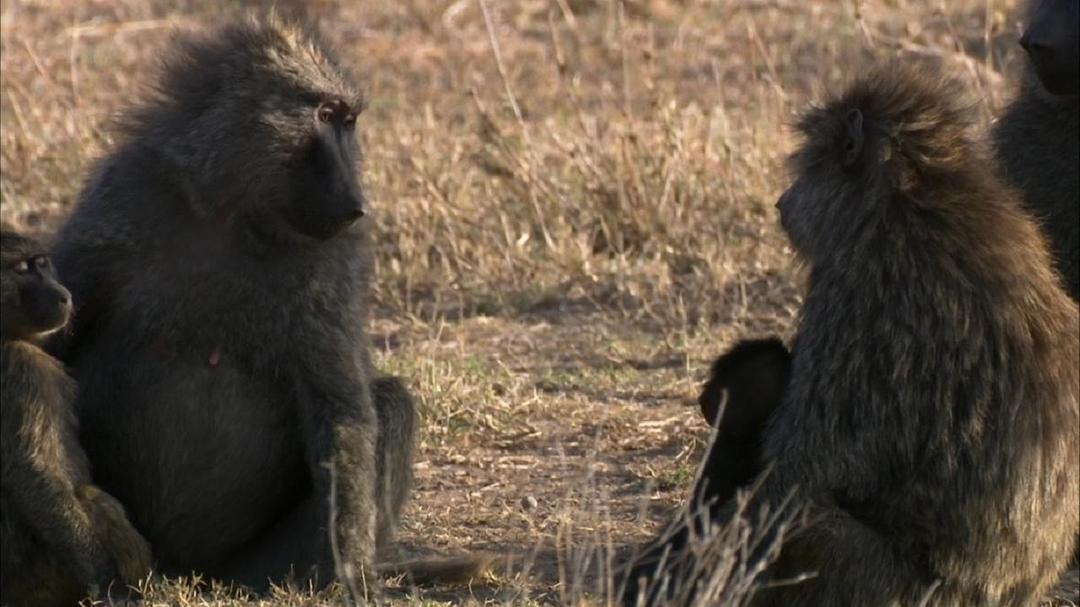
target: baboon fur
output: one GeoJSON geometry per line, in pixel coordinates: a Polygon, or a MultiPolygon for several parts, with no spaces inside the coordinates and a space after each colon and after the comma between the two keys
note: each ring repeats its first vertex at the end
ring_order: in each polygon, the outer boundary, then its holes
{"type": "Polygon", "coordinates": [[[31,606],[75,605],[80,599],[138,582],[150,572],[150,550],[144,539],[132,527],[117,501],[91,484],[89,464],[76,437],[76,420],[72,409],[76,386],[59,361],[44,352],[35,341],[48,332],[61,329],[70,314],[70,294],[54,279],[43,246],[12,232],[0,231],[0,295],[4,315],[0,372],[0,471],[0,604],[31,606]],[[14,264],[23,264],[19,273],[14,264]]]}
{"type": "MultiPolygon", "coordinates": [[[[1019,93],[996,123],[994,130],[996,154],[1006,181],[1020,190],[1022,202],[1036,218],[1048,237],[1056,266],[1061,274],[1068,291],[1074,299],[1080,299],[1080,169],[1080,96],[1050,93],[1039,80],[1029,61],[1024,72],[1019,93]]],[[[1076,27],[1077,9],[1074,1],[1071,15],[1067,14],[1062,2],[1061,15],[1049,15],[1045,17],[1071,24],[1071,39],[1061,43],[1073,46],[1071,69],[1075,77],[1080,68],[1075,61],[1078,32],[1076,27]]],[[[1029,15],[1034,15],[1037,2],[1030,2],[1029,15]]]]}
{"type": "Polygon", "coordinates": [[[407,490],[416,413],[410,396],[395,379],[376,383],[366,331],[372,262],[354,126],[363,101],[339,64],[313,34],[274,18],[233,22],[206,33],[180,34],[166,55],[161,76],[145,100],[124,112],[118,147],[99,163],[53,251],[61,278],[69,282],[78,311],[70,339],[56,345],[81,384],[78,405],[84,443],[99,483],[126,506],[135,524],[149,539],[164,574],[200,574],[261,589],[287,578],[322,586],[338,576],[371,588],[376,542],[390,535],[383,525],[396,521],[407,490]]]}
{"type": "MultiPolygon", "coordinates": [[[[775,509],[791,496],[813,523],[805,530],[788,537],[767,575],[774,582],[812,573],[812,579],[757,592],[751,604],[796,606],[887,605],[1031,605],[1046,594],[1065,566],[1077,530],[1080,501],[1080,314],[1052,271],[1048,246],[1013,191],[998,179],[988,153],[974,140],[971,111],[959,85],[937,74],[894,63],[857,80],[844,94],[808,112],[798,124],[806,140],[792,162],[798,178],[778,203],[782,225],[810,273],[794,345],[791,379],[764,435],[763,458],[772,463],[749,507],[775,509]]],[[[637,569],[630,576],[679,577],[680,571],[637,569]]],[[[730,506],[717,520],[735,512],[730,506]]]]}

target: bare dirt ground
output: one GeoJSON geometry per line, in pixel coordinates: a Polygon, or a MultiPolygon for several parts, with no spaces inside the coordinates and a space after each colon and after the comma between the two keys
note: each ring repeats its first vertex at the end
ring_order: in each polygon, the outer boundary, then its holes
{"type": "MultiPolygon", "coordinates": [[[[686,494],[708,432],[692,403],[709,359],[738,337],[789,333],[799,301],[798,268],[775,223],[773,201],[785,186],[784,160],[793,144],[787,124],[815,97],[880,58],[935,62],[963,75],[978,92],[987,120],[1007,101],[1017,28],[1013,1],[997,0],[843,2],[790,0],[423,0],[355,2],[279,2],[280,10],[314,19],[369,91],[370,109],[362,116],[366,175],[375,208],[378,314],[372,328],[382,367],[407,378],[424,406],[424,438],[417,460],[417,483],[400,535],[404,556],[479,551],[518,555],[513,564],[468,588],[389,589],[393,603],[604,604],[612,555],[652,534],[686,494]]],[[[170,29],[207,26],[265,2],[1,0],[0,197],[3,219],[47,236],[69,210],[93,161],[111,146],[108,118],[137,96],[170,29]]],[[[155,585],[146,596],[149,604],[230,605],[250,602],[225,591],[208,593],[183,582],[155,585]]],[[[341,589],[317,595],[287,590],[261,604],[302,605],[337,601],[341,589]]]]}

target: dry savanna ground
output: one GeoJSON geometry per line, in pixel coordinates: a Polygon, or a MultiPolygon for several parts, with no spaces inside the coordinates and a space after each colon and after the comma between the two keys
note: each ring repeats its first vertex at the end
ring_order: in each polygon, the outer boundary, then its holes
{"type": "MultiPolygon", "coordinates": [[[[377,314],[372,328],[382,367],[406,377],[423,404],[424,424],[415,491],[400,534],[404,556],[480,551],[518,555],[511,565],[470,586],[390,590],[395,603],[604,604],[606,570],[621,547],[646,539],[687,493],[708,431],[692,403],[709,359],[738,337],[789,333],[799,302],[798,268],[777,225],[773,202],[785,186],[784,160],[792,147],[791,119],[810,101],[876,59],[894,57],[944,64],[978,89],[987,120],[1005,103],[1016,58],[1015,3],[1005,0],[745,1],[671,0],[322,0],[278,4],[317,22],[367,88],[371,102],[362,126],[377,245],[377,314]]],[[[267,3],[199,0],[2,0],[2,219],[47,236],[71,207],[92,161],[111,147],[108,118],[136,96],[169,29],[198,27],[267,3]]],[[[151,604],[248,605],[241,595],[183,584],[155,584],[147,596],[151,604]]],[[[320,604],[341,595],[284,591],[264,605],[320,604]]]]}

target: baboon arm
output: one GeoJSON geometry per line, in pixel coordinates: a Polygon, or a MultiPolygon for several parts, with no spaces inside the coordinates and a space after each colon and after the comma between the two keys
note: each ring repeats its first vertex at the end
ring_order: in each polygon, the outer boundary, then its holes
{"type": "MultiPolygon", "coordinates": [[[[370,580],[374,572],[369,570],[373,562],[376,514],[375,501],[375,447],[378,425],[368,386],[359,380],[364,375],[355,368],[345,369],[332,364],[320,369],[307,368],[296,381],[303,443],[308,464],[317,494],[326,498],[329,548],[332,552],[333,561],[339,565],[338,576],[355,576],[358,583],[366,576],[370,580]]],[[[310,360],[335,361],[330,356],[320,356],[310,360]]],[[[351,360],[350,354],[344,353],[335,360],[351,360]]]]}

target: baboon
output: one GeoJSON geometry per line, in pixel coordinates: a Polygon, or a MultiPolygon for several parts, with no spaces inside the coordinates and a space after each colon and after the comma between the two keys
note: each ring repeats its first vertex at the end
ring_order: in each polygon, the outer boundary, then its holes
{"type": "MultiPolygon", "coordinates": [[[[1026,21],[1027,26],[1019,42],[1029,57],[1018,96],[997,123],[994,130],[996,154],[1007,181],[1020,190],[1023,203],[1039,221],[1049,240],[1056,265],[1072,297],[1080,300],[1080,171],[1076,168],[1080,162],[1080,36],[1077,26],[1080,8],[1076,1],[1043,0],[1029,2],[1026,21]]],[[[1073,563],[1080,563],[1080,539],[1074,550],[1073,563]]]]}
{"type": "Polygon", "coordinates": [[[129,522],[117,501],[90,483],[89,465],[77,439],[73,407],[76,386],[59,361],[42,351],[37,342],[66,325],[71,311],[71,295],[56,279],[44,247],[12,231],[0,231],[0,300],[2,304],[2,333],[0,455],[0,603],[23,606],[75,605],[81,598],[109,591],[114,582],[134,585],[150,571],[150,548],[129,522]]]}
{"type": "MultiPolygon", "coordinates": [[[[833,100],[806,113],[798,125],[806,140],[791,162],[797,178],[778,203],[783,227],[810,274],[792,353],[791,376],[780,404],[765,426],[763,456],[771,465],[752,495],[750,512],[774,511],[791,497],[812,524],[785,538],[778,559],[769,565],[769,581],[813,578],[757,592],[752,605],[916,605],[1031,605],[1045,594],[1065,566],[1080,520],[1080,313],[1058,282],[1043,237],[974,137],[970,106],[956,81],[910,66],[891,64],[873,70],[833,100]]],[[[631,564],[629,587],[649,589],[665,577],[690,586],[677,559],[675,567],[640,561],[631,564]]],[[[714,520],[730,520],[736,505],[730,502],[714,520]]],[[[655,591],[644,591],[646,599],[663,600],[655,591]]]]}
{"type": "Polygon", "coordinates": [[[339,63],[313,33],[273,17],[227,23],[210,32],[178,35],[150,96],[120,117],[120,145],[100,162],[58,238],[54,254],[61,278],[69,282],[78,312],[70,338],[56,344],[81,386],[77,402],[83,441],[100,485],[121,501],[150,542],[162,572],[176,575],[199,574],[260,589],[288,577],[321,587],[337,576],[371,587],[376,541],[387,538],[406,494],[416,414],[410,397],[397,380],[371,381],[375,377],[366,330],[372,262],[355,131],[363,100],[339,63]]]}
{"type": "Polygon", "coordinates": [[[714,361],[710,369],[710,375],[698,400],[704,419],[717,428],[716,436],[706,457],[693,493],[693,501],[700,503],[711,502],[722,504],[734,496],[736,489],[749,483],[763,468],[761,457],[761,436],[769,417],[779,404],[790,374],[791,356],[781,339],[772,338],[741,340],[714,361]]]}
{"type": "Polygon", "coordinates": [[[723,504],[734,496],[736,489],[749,483],[764,468],[761,453],[761,438],[768,418],[779,405],[790,374],[791,355],[779,338],[742,340],[716,359],[710,369],[710,375],[698,400],[704,417],[717,431],[692,495],[694,502],[723,504]]]}
{"type": "Polygon", "coordinates": [[[1080,158],[1080,36],[1076,22],[1080,17],[1080,5],[1074,0],[1043,0],[1029,2],[1027,25],[1020,42],[1029,57],[1019,94],[997,123],[994,132],[997,156],[1007,181],[1020,190],[1023,203],[1040,222],[1048,237],[1056,264],[1072,297],[1080,299],[1080,172],[1077,168],[1080,158]]]}
{"type": "MultiPolygon", "coordinates": [[[[691,532],[689,525],[699,524],[696,535],[702,536],[707,532],[699,526],[709,520],[735,496],[738,489],[748,486],[764,468],[761,453],[761,441],[767,419],[779,405],[790,374],[791,356],[781,339],[772,337],[764,339],[751,339],[738,342],[714,361],[698,402],[705,420],[715,428],[712,442],[703,461],[688,502],[673,526],[663,531],[639,557],[642,562],[654,563],[670,554],[677,554],[686,548],[691,532]]],[[[637,587],[629,579],[628,594],[636,597],[637,587]]]]}

